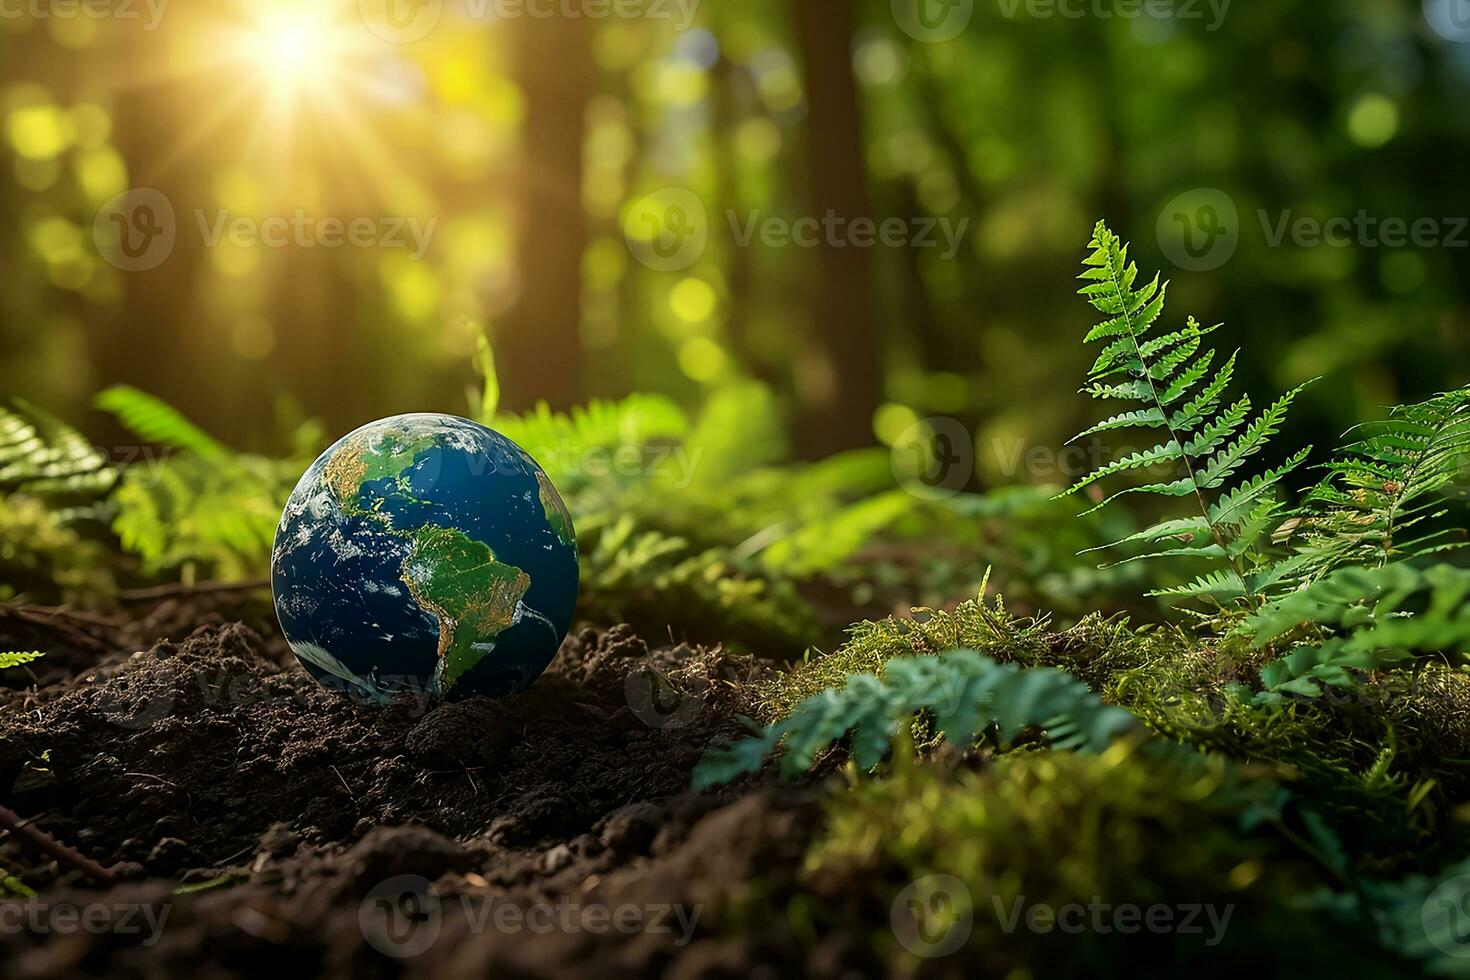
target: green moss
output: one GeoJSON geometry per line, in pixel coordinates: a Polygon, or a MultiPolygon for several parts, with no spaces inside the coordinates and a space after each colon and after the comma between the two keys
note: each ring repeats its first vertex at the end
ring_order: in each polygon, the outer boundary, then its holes
{"type": "MultiPolygon", "coordinates": [[[[865,904],[904,915],[904,896],[916,901],[931,941],[956,922],[967,939],[945,964],[989,976],[1023,970],[1037,976],[1128,961],[1137,969],[1158,955],[1175,964],[1228,961],[1236,968],[1273,956],[1281,963],[1352,963],[1370,972],[1375,958],[1325,917],[1320,921],[1291,907],[1294,897],[1318,890],[1332,878],[1313,854],[1292,842],[1293,829],[1275,806],[1280,790],[1274,771],[1245,769],[1221,759],[1150,750],[1144,742],[1128,740],[1097,756],[1048,751],[1014,753],[975,770],[920,763],[901,753],[886,780],[861,780],[827,799],[828,826],[808,851],[802,890],[791,902],[809,910],[811,893],[834,915],[853,914],[865,904]],[[1159,934],[1087,927],[1076,933],[1033,931],[1014,921],[1036,907],[1084,906],[1107,926],[1120,904],[1213,907],[1219,929],[1201,914],[1202,932],[1159,934]],[[942,888],[944,902],[920,893],[945,883],[938,875],[957,877],[965,886],[942,888]],[[1254,822],[1257,832],[1242,832],[1243,822],[1254,822]]],[[[874,951],[900,973],[922,965],[893,932],[873,933],[874,951]]]]}

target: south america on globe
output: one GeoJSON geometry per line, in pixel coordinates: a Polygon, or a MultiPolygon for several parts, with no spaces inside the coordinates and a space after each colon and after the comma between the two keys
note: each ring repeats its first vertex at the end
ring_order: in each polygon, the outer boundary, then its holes
{"type": "Polygon", "coordinates": [[[530,685],[549,665],[569,627],[577,600],[579,568],[575,535],[568,509],[542,469],[518,446],[492,429],[459,417],[413,413],[370,423],[343,437],[312,464],[289,497],[273,545],[272,580],[275,608],[286,640],[305,668],[320,682],[380,702],[406,691],[438,699],[507,694],[530,685]]]}

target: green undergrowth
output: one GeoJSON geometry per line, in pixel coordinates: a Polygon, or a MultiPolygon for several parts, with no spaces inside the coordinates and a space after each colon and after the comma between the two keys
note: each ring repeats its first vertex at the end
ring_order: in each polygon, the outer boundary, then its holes
{"type": "Polygon", "coordinates": [[[898,754],[881,779],[859,779],[827,798],[827,823],[807,853],[802,894],[822,897],[821,912],[802,896],[792,901],[790,915],[840,915],[865,901],[879,907],[893,890],[900,895],[889,910],[895,929],[871,935],[875,951],[897,974],[917,970],[953,937],[945,962],[976,975],[1057,975],[1062,972],[1147,975],[1166,968],[1221,976],[1226,962],[1237,971],[1254,962],[1278,976],[1286,969],[1354,968],[1354,975],[1393,975],[1385,956],[1323,914],[1308,913],[1305,900],[1337,882],[1337,843],[1294,803],[1273,767],[1244,768],[1221,758],[1158,750],[1158,743],[1137,737],[1121,740],[1101,754],[1018,750],[975,767],[917,761],[908,753],[898,754]],[[1165,927],[1148,929],[1148,914],[1165,927]]]}
{"type": "Polygon", "coordinates": [[[846,684],[852,675],[882,675],[896,663],[953,649],[975,650],[1002,664],[1061,670],[1084,681],[1105,703],[1123,708],[1161,737],[1202,750],[1215,750],[1238,760],[1288,764],[1309,778],[1356,797],[1359,808],[1400,807],[1394,833],[1402,837],[1444,829],[1455,820],[1450,792],[1470,784],[1470,673],[1435,664],[1413,673],[1386,674],[1346,695],[1323,698],[1296,697],[1269,704],[1256,703],[1242,687],[1269,657],[1239,637],[1205,644],[1184,629],[1155,625],[1134,626],[1124,617],[1089,617],[1066,629],[1056,629],[1045,619],[1011,617],[1000,600],[974,598],[950,610],[920,609],[911,617],[893,617],[855,625],[843,646],[753,687],[749,695],[758,721],[784,719],[805,699],[846,684]]]}

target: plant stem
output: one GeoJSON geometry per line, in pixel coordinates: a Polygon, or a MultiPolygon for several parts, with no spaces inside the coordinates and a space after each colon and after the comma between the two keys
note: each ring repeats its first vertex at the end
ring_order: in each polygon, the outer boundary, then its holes
{"type": "MultiPolygon", "coordinates": [[[[1162,401],[1152,375],[1151,366],[1142,352],[1137,330],[1128,309],[1129,296],[1116,271],[1116,265],[1109,256],[1108,275],[1120,303],[1120,311],[1154,403],[1160,414],[1163,425],[1176,445],[1202,514],[1213,538],[1240,583],[1242,595],[1249,601],[1253,599],[1245,579],[1244,571],[1237,558],[1231,555],[1223,534],[1211,518],[1208,504],[1198,480],[1193,461],[1185,449],[1185,444],[1171,422],[1169,411],[1162,401]]],[[[1168,288],[1166,283],[1160,288],[1168,288]]],[[[1217,601],[1217,606],[1224,606],[1217,601]]]]}
{"type": "Polygon", "coordinates": [[[111,883],[135,866],[123,864],[105,867],[52,837],[4,806],[0,804],[0,826],[36,849],[100,882],[111,883]]]}

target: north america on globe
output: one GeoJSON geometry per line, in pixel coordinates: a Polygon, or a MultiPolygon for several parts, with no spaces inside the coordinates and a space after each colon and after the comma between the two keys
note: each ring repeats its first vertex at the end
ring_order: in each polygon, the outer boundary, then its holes
{"type": "Polygon", "coordinates": [[[454,416],[414,413],[373,422],[343,437],[311,465],[290,496],[274,541],[272,579],[277,615],[292,651],[317,680],[378,702],[407,691],[441,699],[480,694],[499,696],[524,688],[545,671],[570,626],[578,591],[578,553],[570,514],[547,475],[525,451],[491,428],[454,416]]]}

